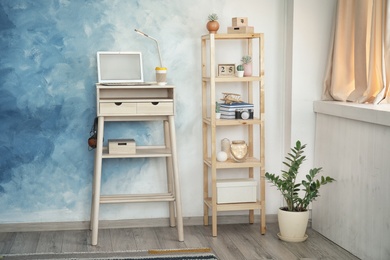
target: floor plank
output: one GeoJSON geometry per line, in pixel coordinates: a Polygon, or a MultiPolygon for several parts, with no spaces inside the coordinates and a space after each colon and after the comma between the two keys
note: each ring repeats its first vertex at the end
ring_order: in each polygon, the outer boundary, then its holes
{"type": "Polygon", "coordinates": [[[13,244],[14,244],[15,238],[17,233],[5,232],[0,233],[0,252],[10,252],[10,250],[13,244]]]}
{"type": "Polygon", "coordinates": [[[130,229],[122,229],[118,228],[116,229],[111,229],[111,238],[113,251],[130,251],[137,250],[137,247],[134,235],[134,230],[130,229]]]}
{"type": "Polygon", "coordinates": [[[85,230],[78,230],[76,231],[64,231],[64,235],[62,248],[62,252],[88,252],[88,245],[90,244],[87,244],[88,240],[88,236],[87,235],[91,232],[89,232],[85,230]]]}
{"type": "Polygon", "coordinates": [[[10,250],[11,255],[12,254],[21,254],[33,252],[36,252],[37,246],[39,240],[40,234],[40,232],[19,232],[21,233],[17,233],[14,241],[10,250]]]}
{"type": "Polygon", "coordinates": [[[153,228],[135,228],[134,231],[134,236],[136,245],[138,250],[159,249],[161,249],[161,247],[158,240],[155,232],[153,228]]]}
{"type": "Polygon", "coordinates": [[[184,232],[185,242],[178,242],[177,228],[166,227],[126,228],[104,229],[99,230],[97,246],[91,246],[91,230],[33,232],[20,232],[14,233],[0,232],[0,255],[13,254],[44,253],[66,253],[77,252],[93,256],[100,252],[115,252],[134,251],[154,249],[211,248],[212,252],[220,259],[231,260],[273,259],[277,260],[312,259],[338,259],[355,260],[359,259],[313,230],[309,228],[307,232],[309,237],[305,242],[297,243],[290,243],[279,240],[277,235],[278,229],[277,223],[267,224],[267,232],[264,236],[260,234],[260,224],[224,224],[218,226],[218,237],[212,237],[211,226],[184,226],[184,232]]]}
{"type": "Polygon", "coordinates": [[[56,231],[51,231],[47,232],[41,232],[41,234],[38,241],[36,252],[39,253],[58,253],[62,252],[62,248],[64,236],[64,232],[56,231]]]}

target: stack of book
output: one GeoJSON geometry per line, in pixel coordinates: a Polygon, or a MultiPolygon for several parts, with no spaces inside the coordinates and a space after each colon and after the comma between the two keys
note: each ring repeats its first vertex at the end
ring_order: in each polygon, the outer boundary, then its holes
{"type": "Polygon", "coordinates": [[[236,119],[236,111],[243,110],[252,110],[254,109],[254,105],[249,103],[241,102],[233,102],[235,103],[227,104],[221,103],[220,105],[221,119],[236,119]]]}

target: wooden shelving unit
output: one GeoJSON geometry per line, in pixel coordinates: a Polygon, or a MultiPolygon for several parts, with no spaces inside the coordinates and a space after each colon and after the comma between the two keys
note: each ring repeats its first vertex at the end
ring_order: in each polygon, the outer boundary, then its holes
{"type": "Polygon", "coordinates": [[[212,227],[212,235],[217,237],[217,214],[221,211],[236,211],[249,210],[249,222],[254,223],[254,210],[260,210],[260,230],[261,234],[265,234],[266,230],[265,221],[265,166],[264,123],[264,36],[262,33],[252,33],[250,34],[210,34],[201,36],[202,60],[202,90],[203,154],[204,216],[204,225],[209,225],[209,211],[211,211],[212,227]],[[248,172],[248,178],[254,178],[256,173],[259,177],[258,188],[257,186],[259,196],[256,202],[246,203],[237,203],[217,204],[217,188],[218,172],[224,169],[237,169],[239,168],[246,168],[248,172]],[[216,48],[216,41],[231,40],[244,41],[247,47],[247,55],[252,56],[253,60],[259,63],[259,71],[253,73],[254,75],[250,77],[216,77],[217,68],[216,57],[216,51],[223,51],[216,48]],[[236,83],[241,85],[240,89],[247,92],[247,102],[252,103],[256,101],[254,119],[247,120],[229,119],[217,119],[215,114],[216,92],[217,85],[219,90],[224,88],[222,83],[236,83]],[[220,162],[216,160],[217,148],[217,130],[223,127],[243,127],[247,129],[248,158],[243,162],[236,162],[230,159],[224,162],[220,162]],[[257,41],[259,57],[253,57],[253,48],[257,41]],[[260,153],[259,158],[254,158],[254,147],[260,147],[260,153]],[[256,86],[258,89],[259,96],[255,99],[254,95],[256,86]],[[255,135],[259,136],[259,143],[254,143],[255,135]],[[260,129],[256,133],[254,129],[260,129]]]}

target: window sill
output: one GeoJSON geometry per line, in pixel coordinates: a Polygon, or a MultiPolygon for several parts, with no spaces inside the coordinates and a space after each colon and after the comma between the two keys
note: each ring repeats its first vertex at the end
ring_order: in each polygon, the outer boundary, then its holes
{"type": "Polygon", "coordinates": [[[352,103],[333,101],[313,101],[313,109],[315,113],[325,114],[348,119],[387,126],[390,126],[390,104],[382,104],[378,105],[368,104],[362,104],[352,103]]]}

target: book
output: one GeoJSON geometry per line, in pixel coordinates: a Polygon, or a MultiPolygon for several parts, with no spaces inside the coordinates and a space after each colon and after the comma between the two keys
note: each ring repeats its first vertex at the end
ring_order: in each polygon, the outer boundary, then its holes
{"type": "Polygon", "coordinates": [[[254,109],[254,105],[253,104],[245,103],[238,103],[240,104],[229,105],[223,104],[225,105],[220,105],[220,109],[221,113],[224,112],[233,112],[237,110],[244,109],[254,109]]]}

